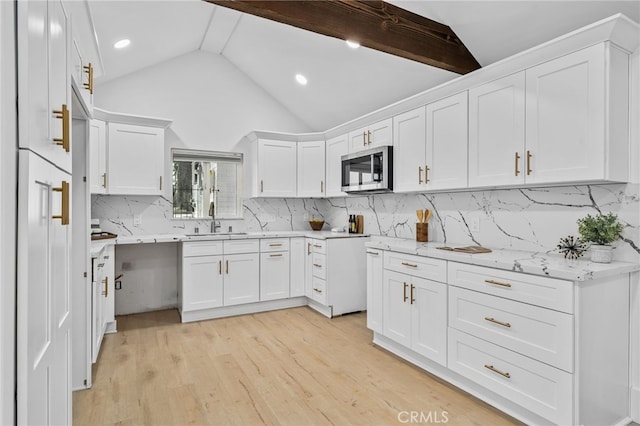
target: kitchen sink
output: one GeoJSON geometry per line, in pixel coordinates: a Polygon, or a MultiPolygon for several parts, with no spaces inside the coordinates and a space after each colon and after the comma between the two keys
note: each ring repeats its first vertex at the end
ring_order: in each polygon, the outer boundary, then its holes
{"type": "Polygon", "coordinates": [[[219,232],[215,233],[199,233],[185,234],[186,237],[203,237],[222,236],[243,235],[247,235],[247,233],[245,232],[219,232]]]}

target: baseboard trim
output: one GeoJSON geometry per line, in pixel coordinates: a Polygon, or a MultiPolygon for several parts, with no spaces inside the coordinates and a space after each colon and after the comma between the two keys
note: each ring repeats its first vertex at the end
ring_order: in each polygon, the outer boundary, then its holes
{"type": "Polygon", "coordinates": [[[307,305],[307,297],[297,297],[295,298],[283,299],[270,301],[260,302],[231,306],[222,307],[192,311],[179,311],[182,319],[183,323],[241,315],[270,311],[303,306],[307,305]]]}
{"type": "Polygon", "coordinates": [[[640,423],[640,387],[632,387],[630,394],[630,414],[631,420],[637,423],[640,423]]]}

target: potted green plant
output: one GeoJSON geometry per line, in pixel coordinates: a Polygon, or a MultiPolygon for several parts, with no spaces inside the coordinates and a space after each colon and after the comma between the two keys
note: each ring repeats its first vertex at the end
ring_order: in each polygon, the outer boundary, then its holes
{"type": "Polygon", "coordinates": [[[612,256],[612,248],[611,243],[619,239],[623,229],[623,225],[618,220],[617,215],[610,213],[606,215],[599,214],[594,216],[589,215],[578,220],[578,231],[582,240],[591,243],[591,261],[601,263],[607,263],[611,262],[612,256]]]}

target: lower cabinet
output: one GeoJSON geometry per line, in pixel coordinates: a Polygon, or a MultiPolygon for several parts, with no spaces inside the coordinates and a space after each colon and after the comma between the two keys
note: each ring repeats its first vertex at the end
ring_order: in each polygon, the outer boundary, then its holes
{"type": "Polygon", "coordinates": [[[223,278],[222,269],[223,255],[210,255],[208,256],[186,256],[183,258],[182,279],[183,287],[182,300],[182,310],[195,310],[218,307],[223,305],[223,278]]]}
{"type": "Polygon", "coordinates": [[[91,348],[92,362],[95,363],[98,357],[105,332],[106,333],[115,331],[115,287],[114,283],[115,269],[115,250],[114,245],[108,244],[96,257],[92,258],[93,269],[92,276],[92,340],[91,348]]]}
{"type": "Polygon", "coordinates": [[[446,284],[433,281],[392,271],[385,270],[383,276],[383,334],[387,337],[440,364],[446,365],[447,329],[447,288],[446,284]]]}
{"type": "Polygon", "coordinates": [[[290,239],[290,249],[289,253],[290,263],[290,297],[294,297],[305,296],[305,267],[306,249],[305,238],[300,237],[290,239]]]}
{"type": "Polygon", "coordinates": [[[224,306],[229,306],[257,302],[260,300],[260,285],[259,278],[260,276],[259,253],[248,253],[242,254],[224,255],[224,267],[225,269],[223,281],[223,294],[224,306]]]}
{"type": "Polygon", "coordinates": [[[383,274],[382,251],[368,248],[366,251],[367,265],[367,327],[372,330],[379,333],[383,333],[383,274]]]}

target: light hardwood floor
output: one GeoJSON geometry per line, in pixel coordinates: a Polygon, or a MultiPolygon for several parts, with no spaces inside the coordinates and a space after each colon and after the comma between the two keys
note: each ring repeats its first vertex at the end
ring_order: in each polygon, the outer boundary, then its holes
{"type": "Polygon", "coordinates": [[[422,423],[445,423],[449,425],[511,425],[517,421],[372,344],[372,333],[366,327],[366,313],[361,313],[328,319],[308,308],[307,307],[185,324],[181,324],[176,310],[169,310],[118,317],[119,333],[105,336],[99,360],[94,366],[92,389],[73,393],[74,425],[248,425],[271,424],[298,425],[408,425],[409,412],[423,413],[422,423]]]}

